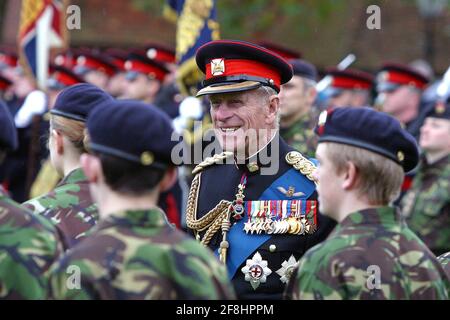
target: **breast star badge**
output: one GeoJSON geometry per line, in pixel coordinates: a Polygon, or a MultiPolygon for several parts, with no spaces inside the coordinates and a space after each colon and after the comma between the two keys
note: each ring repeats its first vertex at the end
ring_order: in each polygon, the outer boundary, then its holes
{"type": "Polygon", "coordinates": [[[291,255],[289,259],[286,262],[286,260],[282,263],[282,267],[278,270],[275,272],[280,276],[280,280],[284,283],[287,283],[291,277],[298,265],[298,263],[293,255],[291,255]]]}
{"type": "Polygon", "coordinates": [[[265,283],[267,280],[267,276],[269,276],[272,272],[270,268],[268,268],[268,263],[266,260],[262,260],[262,256],[257,251],[251,259],[247,259],[246,264],[241,270],[245,276],[245,280],[250,282],[251,286],[255,290],[259,287],[260,283],[265,283]]]}

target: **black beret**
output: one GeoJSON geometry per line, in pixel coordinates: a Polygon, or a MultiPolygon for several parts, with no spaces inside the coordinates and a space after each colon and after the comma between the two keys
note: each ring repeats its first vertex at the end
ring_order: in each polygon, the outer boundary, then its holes
{"type": "Polygon", "coordinates": [[[312,64],[305,60],[299,59],[292,59],[294,60],[289,60],[290,65],[291,64],[293,71],[294,75],[310,79],[314,81],[317,81],[317,71],[316,67],[312,64]]]}
{"type": "Polygon", "coordinates": [[[104,102],[113,101],[113,97],[101,89],[91,84],[85,83],[81,83],[66,88],[59,93],[54,106],[50,111],[51,114],[61,116],[72,119],[85,122],[90,111],[95,107],[104,102]]]}
{"type": "Polygon", "coordinates": [[[392,160],[402,166],[405,172],[410,171],[415,168],[419,160],[419,154],[417,145],[414,137],[401,127],[400,123],[393,117],[385,113],[379,112],[367,107],[359,108],[336,108],[325,111],[320,115],[318,124],[314,130],[319,136],[319,143],[324,142],[331,142],[349,145],[365,149],[374,152],[392,160]]]}
{"type": "Polygon", "coordinates": [[[245,91],[255,89],[263,85],[269,86],[279,92],[281,85],[289,81],[293,75],[291,65],[283,58],[277,54],[265,48],[252,43],[235,40],[217,40],[206,43],[197,50],[196,55],[196,63],[200,70],[205,74],[206,78],[203,82],[203,88],[198,92],[197,96],[220,93],[245,91]]]}
{"type": "Polygon", "coordinates": [[[172,163],[171,156],[172,149],[178,142],[172,140],[173,127],[170,119],[165,113],[154,106],[133,100],[116,100],[112,103],[104,104],[96,108],[88,117],[87,126],[90,137],[90,141],[89,148],[97,152],[110,155],[140,164],[146,166],[150,166],[159,169],[164,169],[172,163]]]}
{"type": "Polygon", "coordinates": [[[14,151],[18,146],[18,142],[17,131],[15,126],[10,112],[8,108],[4,102],[0,100],[0,150],[7,150],[14,151]]]}

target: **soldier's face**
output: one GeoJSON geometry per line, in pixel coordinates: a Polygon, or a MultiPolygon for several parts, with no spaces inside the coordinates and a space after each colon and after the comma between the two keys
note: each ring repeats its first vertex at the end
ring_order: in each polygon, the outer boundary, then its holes
{"type": "Polygon", "coordinates": [[[400,114],[406,111],[412,107],[410,106],[418,105],[420,98],[420,94],[413,89],[407,86],[401,86],[396,89],[392,91],[387,91],[383,92],[384,96],[382,107],[382,111],[390,114],[396,117],[400,114]]]}
{"type": "Polygon", "coordinates": [[[314,174],[318,182],[317,190],[318,194],[319,208],[320,212],[336,220],[338,220],[340,198],[342,194],[342,175],[337,173],[336,168],[327,153],[327,143],[320,143],[316,150],[316,157],[319,162],[319,164],[314,174]]]}
{"type": "Polygon", "coordinates": [[[130,99],[134,99],[138,100],[147,101],[151,100],[159,89],[159,84],[157,80],[149,79],[146,75],[142,74],[138,74],[135,79],[126,81],[124,87],[124,94],[123,98],[130,99]]]}
{"type": "Polygon", "coordinates": [[[280,114],[281,118],[287,118],[295,116],[297,114],[303,114],[309,110],[313,102],[315,95],[315,93],[313,98],[312,93],[305,88],[305,84],[303,79],[298,76],[294,76],[289,82],[284,85],[282,85],[281,90],[279,95],[280,99],[280,114]]]}
{"type": "Polygon", "coordinates": [[[278,96],[272,96],[268,101],[267,96],[261,96],[257,88],[256,90],[235,93],[215,94],[210,96],[211,108],[211,115],[213,122],[215,134],[224,151],[239,152],[244,152],[248,155],[249,149],[255,151],[261,149],[267,142],[267,138],[270,138],[274,128],[276,127],[276,120],[278,109],[278,96]]]}
{"type": "Polygon", "coordinates": [[[426,152],[444,152],[450,153],[450,121],[445,119],[436,118],[428,117],[421,128],[421,134],[419,143],[421,148],[426,152]]]}

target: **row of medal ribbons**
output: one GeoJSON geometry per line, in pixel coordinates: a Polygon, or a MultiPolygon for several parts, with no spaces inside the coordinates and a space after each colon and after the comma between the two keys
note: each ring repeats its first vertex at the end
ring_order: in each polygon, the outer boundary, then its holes
{"type": "Polygon", "coordinates": [[[247,222],[245,222],[243,230],[248,234],[287,234],[298,235],[311,234],[316,230],[317,222],[317,200],[258,200],[256,201],[245,201],[245,208],[247,215],[247,222]]]}

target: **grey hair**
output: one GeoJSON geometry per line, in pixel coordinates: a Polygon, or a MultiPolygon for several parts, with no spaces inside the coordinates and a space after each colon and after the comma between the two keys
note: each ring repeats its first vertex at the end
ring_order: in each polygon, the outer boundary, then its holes
{"type": "MultiPolygon", "coordinates": [[[[271,88],[273,87],[265,86],[264,85],[255,90],[257,93],[261,95],[261,99],[262,103],[269,103],[270,101],[270,97],[274,95],[278,96],[278,94],[275,89],[271,88]]],[[[278,111],[276,116],[275,123],[275,128],[278,129],[279,129],[280,118],[280,114],[278,111]]]]}

